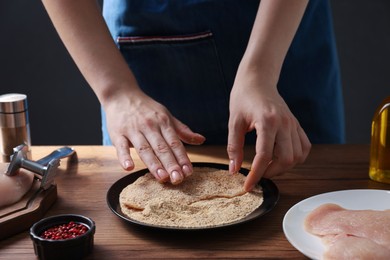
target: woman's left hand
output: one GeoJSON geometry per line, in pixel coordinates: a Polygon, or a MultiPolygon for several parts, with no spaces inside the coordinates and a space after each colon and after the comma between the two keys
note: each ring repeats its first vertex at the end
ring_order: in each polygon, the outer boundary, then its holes
{"type": "Polygon", "coordinates": [[[252,77],[247,74],[245,77],[237,77],[231,93],[230,102],[229,132],[227,149],[230,162],[230,172],[237,172],[241,166],[243,159],[243,150],[246,133],[255,130],[257,135],[256,146],[256,154],[253,160],[251,169],[244,186],[245,190],[249,191],[255,186],[262,177],[269,178],[293,168],[298,163],[303,163],[309,153],[311,146],[308,138],[299,123],[277,91],[276,86],[267,86],[256,76],[252,77]]]}

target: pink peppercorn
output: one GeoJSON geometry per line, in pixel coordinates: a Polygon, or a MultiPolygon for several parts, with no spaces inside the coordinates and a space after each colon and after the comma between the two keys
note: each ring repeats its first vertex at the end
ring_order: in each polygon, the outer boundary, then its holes
{"type": "Polygon", "coordinates": [[[77,237],[81,235],[82,235],[88,231],[88,227],[84,226],[86,225],[76,223],[72,221],[68,223],[54,226],[44,231],[40,236],[40,237],[44,239],[57,240],[61,240],[73,238],[77,237]]]}

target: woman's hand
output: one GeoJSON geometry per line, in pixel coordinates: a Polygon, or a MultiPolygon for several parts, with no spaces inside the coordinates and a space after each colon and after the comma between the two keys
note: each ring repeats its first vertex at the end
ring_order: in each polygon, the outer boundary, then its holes
{"type": "Polygon", "coordinates": [[[169,111],[162,105],[149,97],[139,90],[116,96],[112,102],[106,103],[105,110],[107,118],[108,129],[112,143],[116,147],[118,158],[124,169],[131,170],[135,167],[130,152],[130,147],[134,147],[142,160],[156,179],[162,182],[169,181],[174,184],[178,184],[187,176],[191,175],[193,170],[192,165],[187,155],[183,142],[189,144],[202,144],[206,139],[199,134],[192,132],[187,126],[171,115],[169,111]]]}
{"type": "Polygon", "coordinates": [[[280,95],[276,92],[276,87],[263,85],[257,75],[253,77],[248,76],[236,78],[236,82],[231,92],[230,107],[229,132],[227,151],[230,159],[230,172],[237,172],[243,162],[243,150],[245,134],[255,129],[257,135],[256,146],[256,154],[253,160],[251,171],[247,178],[244,187],[247,191],[251,190],[256,183],[263,177],[269,178],[290,169],[298,163],[303,163],[309,153],[311,145],[304,131],[280,95]]]}
{"type": "Polygon", "coordinates": [[[288,49],[299,25],[308,1],[304,0],[262,0],[259,6],[258,12],[244,56],[239,66],[230,98],[230,111],[228,144],[227,148],[230,161],[230,172],[237,172],[243,162],[243,150],[245,134],[250,131],[255,130],[257,135],[256,146],[256,154],[252,164],[252,168],[243,188],[248,191],[264,176],[268,178],[292,168],[295,164],[303,162],[309,153],[311,145],[305,133],[283,99],[277,91],[277,85],[282,65],[288,49]]]}
{"type": "Polygon", "coordinates": [[[118,158],[122,166],[127,170],[133,169],[134,165],[129,148],[134,146],[141,158],[154,176],[161,181],[169,180],[175,184],[181,182],[184,177],[192,173],[192,167],[185,150],[182,142],[193,144],[199,144],[204,141],[204,137],[193,132],[169,113],[167,109],[144,94],[139,88],[135,77],[117,48],[102,17],[100,8],[95,0],[79,1],[60,0],[56,1],[43,0],[44,5],[55,27],[71,56],[97,96],[106,113],[109,133],[112,141],[117,150],[118,158]]]}

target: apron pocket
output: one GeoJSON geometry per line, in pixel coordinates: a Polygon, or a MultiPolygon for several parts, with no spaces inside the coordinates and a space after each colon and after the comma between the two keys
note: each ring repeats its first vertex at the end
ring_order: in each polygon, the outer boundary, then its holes
{"type": "Polygon", "coordinates": [[[174,36],[143,36],[117,37],[117,44],[143,91],[150,96],[167,107],[172,114],[195,131],[205,135],[208,143],[227,143],[227,128],[229,112],[229,98],[231,86],[226,86],[215,43],[211,32],[203,32],[203,33],[174,36]]]}

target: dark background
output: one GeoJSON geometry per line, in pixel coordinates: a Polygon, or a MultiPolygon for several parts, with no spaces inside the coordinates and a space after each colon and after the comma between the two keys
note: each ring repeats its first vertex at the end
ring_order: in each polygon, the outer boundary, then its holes
{"type": "MultiPolygon", "coordinates": [[[[0,94],[15,92],[27,94],[30,108],[31,135],[32,145],[101,144],[100,115],[100,107],[96,97],[83,78],[64,47],[52,25],[40,1],[35,0],[0,1],[0,94]]],[[[343,81],[347,132],[347,143],[370,143],[370,129],[372,116],[376,108],[383,99],[390,94],[390,0],[331,0],[343,81]]]]}

